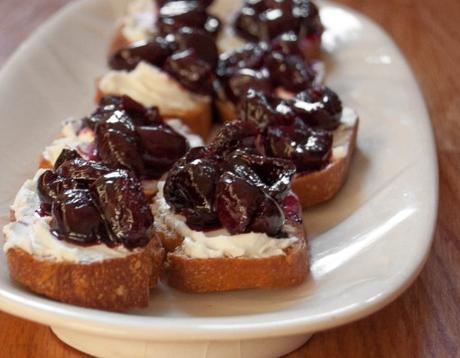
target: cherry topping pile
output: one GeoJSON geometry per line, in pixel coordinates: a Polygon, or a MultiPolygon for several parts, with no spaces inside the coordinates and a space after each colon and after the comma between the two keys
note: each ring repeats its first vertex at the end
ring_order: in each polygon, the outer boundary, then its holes
{"type": "Polygon", "coordinates": [[[228,100],[237,103],[241,97],[245,95],[249,88],[268,93],[273,92],[276,88],[281,87],[288,92],[297,93],[307,88],[311,87],[315,79],[316,73],[300,53],[300,50],[294,51],[298,46],[298,42],[294,41],[288,45],[280,44],[279,42],[274,45],[265,42],[253,43],[249,43],[242,47],[231,52],[222,54],[219,59],[217,70],[217,74],[224,88],[224,93],[219,93],[221,100],[228,100]]]}
{"type": "Polygon", "coordinates": [[[306,38],[320,37],[323,31],[323,27],[320,20],[318,8],[309,0],[246,0],[244,5],[238,13],[234,23],[234,27],[237,33],[244,38],[250,41],[257,41],[261,40],[266,41],[271,40],[287,32],[292,32],[301,39],[306,38]]]}
{"type": "Polygon", "coordinates": [[[148,243],[153,220],[141,183],[134,173],[123,169],[113,169],[102,163],[84,159],[75,151],[64,149],[52,170],[46,170],[38,179],[38,191],[41,202],[40,214],[53,217],[50,224],[52,232],[60,239],[77,244],[90,245],[102,243],[112,247],[121,244],[130,249],[144,246],[148,243]]]}
{"type": "Polygon", "coordinates": [[[165,199],[177,213],[185,216],[187,224],[194,230],[207,230],[224,226],[232,235],[247,232],[263,232],[272,237],[285,237],[283,226],[285,222],[285,214],[282,207],[282,202],[289,192],[292,178],[296,171],[295,166],[288,160],[263,156],[256,148],[256,143],[261,131],[249,122],[237,121],[225,125],[214,140],[206,147],[195,148],[175,164],[168,174],[164,188],[165,199]]]}
{"type": "Polygon", "coordinates": [[[133,70],[141,60],[163,69],[187,89],[195,93],[206,95],[212,95],[214,90],[214,71],[218,61],[218,52],[215,39],[221,25],[217,18],[207,13],[207,6],[212,2],[208,1],[179,1],[161,1],[157,23],[158,33],[149,40],[136,42],[115,52],[109,59],[109,66],[115,70],[133,70]]]}
{"type": "Polygon", "coordinates": [[[267,155],[291,160],[296,166],[298,172],[302,172],[320,169],[327,165],[332,154],[333,136],[331,132],[339,126],[342,109],[341,101],[332,90],[324,86],[316,85],[306,90],[289,99],[283,99],[250,89],[241,100],[238,106],[238,117],[241,121],[250,123],[260,129],[260,134],[254,145],[257,150],[267,155]]]}
{"type": "Polygon", "coordinates": [[[100,106],[91,116],[85,119],[84,126],[89,127],[93,130],[96,136],[96,147],[97,159],[112,168],[128,169],[134,172],[139,176],[145,178],[158,178],[163,174],[181,157],[188,151],[189,147],[187,139],[172,128],[162,120],[156,107],[146,108],[125,95],[121,97],[108,96],[101,99],[100,106]]]}
{"type": "Polygon", "coordinates": [[[183,27],[187,27],[204,30],[207,33],[212,36],[216,36],[220,30],[221,26],[220,20],[216,17],[208,14],[207,8],[212,2],[212,0],[174,0],[172,1],[156,1],[159,6],[158,26],[160,34],[165,35],[175,32],[183,27]]]}

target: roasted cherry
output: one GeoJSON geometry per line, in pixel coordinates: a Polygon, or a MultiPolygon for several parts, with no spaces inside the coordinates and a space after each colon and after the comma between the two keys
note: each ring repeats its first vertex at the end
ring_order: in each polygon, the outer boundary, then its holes
{"type": "Polygon", "coordinates": [[[131,173],[125,170],[116,170],[101,177],[91,185],[90,190],[105,221],[113,241],[117,243],[123,243],[126,247],[131,248],[145,245],[149,240],[149,230],[153,223],[153,218],[145,196],[143,191],[141,182],[131,173]]]}
{"type": "Polygon", "coordinates": [[[143,173],[144,169],[144,164],[139,153],[140,149],[138,144],[134,125],[131,119],[126,112],[117,110],[111,115],[109,119],[104,122],[99,124],[96,128],[97,149],[100,157],[104,163],[116,168],[125,168],[133,170],[138,173],[143,173]]]}
{"type": "Polygon", "coordinates": [[[306,0],[294,0],[295,5],[293,8],[292,13],[294,17],[300,20],[300,31],[301,35],[309,37],[314,36],[320,36],[323,31],[323,27],[319,15],[319,11],[316,5],[312,1],[306,0]]]}
{"type": "Polygon", "coordinates": [[[256,125],[248,121],[234,121],[225,124],[218,132],[215,137],[209,145],[209,149],[219,155],[224,155],[233,151],[238,148],[257,148],[257,140],[260,132],[256,125]]]}
{"type": "Polygon", "coordinates": [[[281,34],[274,39],[272,43],[273,50],[278,51],[286,55],[293,55],[302,56],[302,53],[299,47],[299,42],[298,35],[294,31],[290,31],[281,34]]]}
{"type": "Polygon", "coordinates": [[[218,52],[216,44],[214,39],[208,34],[205,31],[188,27],[182,27],[175,35],[175,39],[177,44],[178,50],[186,50],[190,48],[194,49],[195,53],[199,58],[207,63],[211,68],[215,68],[217,64],[218,56],[218,52]]]}
{"type": "Polygon", "coordinates": [[[259,15],[260,21],[260,29],[261,39],[268,41],[274,38],[280,34],[291,30],[298,31],[299,25],[300,25],[298,19],[293,16],[291,9],[273,8],[266,11],[259,15]]]}
{"type": "Polygon", "coordinates": [[[292,123],[297,115],[288,102],[279,98],[251,89],[240,100],[237,107],[238,118],[245,121],[251,121],[263,130],[269,125],[274,124],[283,124],[283,125],[292,123]]]}
{"type": "Polygon", "coordinates": [[[201,230],[216,226],[218,222],[214,207],[214,197],[216,184],[221,172],[220,166],[218,161],[210,156],[205,154],[206,150],[202,149],[200,154],[199,149],[194,149],[194,157],[185,158],[177,162],[169,172],[164,187],[164,195],[167,202],[179,213],[186,217],[188,225],[197,230],[201,230]]]}
{"type": "Polygon", "coordinates": [[[296,167],[291,161],[279,158],[275,158],[258,155],[257,154],[238,149],[229,156],[227,160],[227,168],[242,177],[250,181],[254,184],[260,187],[271,196],[278,200],[282,199],[290,189],[290,185],[292,178],[296,172],[296,167]]]}
{"type": "Polygon", "coordinates": [[[298,171],[316,170],[326,166],[332,153],[332,144],[333,138],[331,132],[320,130],[315,130],[305,125],[302,120],[296,119],[293,124],[284,126],[270,126],[267,130],[267,150],[270,155],[280,158],[289,159],[293,161],[298,171]]]}
{"type": "Polygon", "coordinates": [[[184,155],[189,148],[187,140],[181,135],[176,132],[166,124],[156,124],[158,125],[144,126],[140,126],[136,127],[136,131],[139,137],[141,145],[143,149],[143,158],[148,177],[158,178],[175,163],[178,159],[184,155]]]}
{"type": "Polygon", "coordinates": [[[106,165],[100,162],[96,161],[86,160],[82,158],[74,158],[76,159],[69,160],[62,163],[59,167],[55,169],[55,174],[63,178],[67,178],[75,180],[83,185],[87,184],[87,185],[97,179],[101,176],[111,171],[111,169],[106,165]]]}
{"type": "Polygon", "coordinates": [[[206,8],[201,5],[198,1],[184,1],[181,0],[177,1],[170,1],[160,8],[157,25],[161,34],[166,35],[172,33],[185,26],[196,28],[204,28],[208,16],[206,12],[206,8]]]}
{"type": "Polygon", "coordinates": [[[257,69],[263,65],[263,59],[268,48],[265,43],[249,43],[235,50],[220,55],[217,72],[220,77],[224,78],[228,78],[230,77],[239,70],[244,68],[257,69]]]}
{"type": "Polygon", "coordinates": [[[102,237],[101,233],[104,229],[99,212],[93,203],[89,190],[85,189],[68,189],[61,194],[52,204],[52,216],[51,229],[56,233],[59,238],[67,241],[88,244],[93,244],[98,242],[102,237]]]}
{"type": "Polygon", "coordinates": [[[242,69],[238,70],[232,75],[228,81],[228,86],[230,94],[233,100],[236,101],[240,98],[246,94],[249,89],[253,89],[259,91],[265,92],[269,92],[272,90],[272,86],[269,72],[267,69],[263,68],[259,70],[255,70],[247,68],[242,69]]]}
{"type": "Polygon", "coordinates": [[[51,204],[53,200],[56,200],[65,190],[77,188],[79,186],[78,182],[70,178],[61,177],[50,170],[47,170],[42,173],[38,179],[37,187],[39,196],[42,202],[47,204],[51,204]]]}
{"type": "Polygon", "coordinates": [[[342,112],[342,104],[337,94],[329,88],[324,86],[313,86],[297,94],[292,101],[292,107],[304,121],[311,126],[331,130],[335,129],[339,126],[342,112]]]}
{"type": "Polygon", "coordinates": [[[82,158],[80,154],[75,150],[64,148],[59,155],[54,164],[54,169],[58,168],[58,167],[66,161],[73,160],[73,159],[82,158]]]}
{"type": "Polygon", "coordinates": [[[258,232],[262,232],[266,233],[269,237],[276,237],[279,235],[284,223],[285,217],[283,212],[279,204],[271,197],[266,194],[263,201],[260,205],[248,228],[250,232],[251,231],[258,232]]]}
{"type": "Polygon", "coordinates": [[[178,52],[168,58],[163,69],[167,72],[186,88],[191,91],[204,95],[211,95],[213,92],[212,71],[209,65],[198,57],[193,49],[189,49],[184,51],[178,52]]]}
{"type": "Polygon", "coordinates": [[[246,39],[250,41],[256,41],[261,38],[261,28],[259,18],[259,14],[256,9],[250,6],[243,6],[239,11],[236,17],[233,25],[237,34],[246,39]]]}
{"type": "Polygon", "coordinates": [[[315,75],[311,68],[306,65],[304,60],[300,57],[295,55],[286,55],[277,51],[273,51],[265,56],[265,63],[270,72],[275,85],[276,86],[282,87],[287,90],[295,93],[303,90],[311,85],[315,75]]]}
{"type": "Polygon", "coordinates": [[[231,172],[226,172],[222,174],[217,185],[216,202],[217,213],[220,221],[225,228],[232,234],[237,234],[246,232],[254,216],[259,209],[259,205],[265,200],[265,194],[261,189],[247,180],[242,178],[231,172]]]}
{"type": "Polygon", "coordinates": [[[109,62],[110,67],[115,70],[131,70],[135,68],[139,62],[144,61],[161,68],[166,59],[172,52],[170,47],[167,42],[161,37],[155,37],[154,39],[146,41],[144,40],[139,41],[117,51],[110,57],[109,62]]]}

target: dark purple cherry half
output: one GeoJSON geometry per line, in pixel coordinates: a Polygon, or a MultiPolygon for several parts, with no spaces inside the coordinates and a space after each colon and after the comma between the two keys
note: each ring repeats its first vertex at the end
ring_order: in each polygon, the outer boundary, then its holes
{"type": "Polygon", "coordinates": [[[134,125],[130,117],[126,112],[117,110],[104,122],[99,124],[96,128],[96,141],[98,153],[103,162],[114,168],[126,168],[142,174],[144,170],[144,164],[140,155],[140,149],[138,143],[134,125]]]}
{"type": "Polygon", "coordinates": [[[292,178],[296,172],[296,166],[289,160],[258,155],[253,153],[238,149],[229,156],[227,160],[227,168],[257,185],[263,189],[268,194],[279,201],[287,194],[291,187],[291,182],[292,178]]]}
{"type": "Polygon", "coordinates": [[[97,161],[87,160],[80,158],[75,158],[75,159],[64,161],[60,166],[55,169],[55,174],[60,177],[74,180],[78,182],[82,185],[88,185],[92,182],[96,180],[103,175],[111,171],[111,168],[103,163],[97,161]]]}
{"type": "Polygon", "coordinates": [[[218,223],[216,214],[214,208],[214,197],[216,184],[221,173],[220,163],[203,149],[194,148],[193,153],[178,161],[169,172],[164,187],[164,196],[169,205],[171,205],[175,211],[185,216],[187,220],[187,224],[194,229],[198,230],[202,230],[215,227],[218,223]]]}
{"type": "Polygon", "coordinates": [[[73,189],[79,187],[79,183],[75,180],[68,178],[61,177],[50,170],[47,170],[42,173],[38,179],[37,187],[39,196],[42,203],[50,204],[60,196],[65,190],[69,189],[73,189]]]}
{"type": "Polygon", "coordinates": [[[260,205],[265,200],[265,194],[261,189],[247,180],[242,178],[231,172],[225,172],[221,176],[217,185],[216,204],[217,212],[219,219],[222,224],[232,235],[247,232],[248,228],[260,205]]]}
{"type": "Polygon", "coordinates": [[[69,189],[61,193],[57,199],[53,201],[51,210],[53,219],[51,223],[51,229],[57,234],[58,238],[75,243],[92,244],[98,243],[102,238],[104,227],[99,213],[97,209],[94,205],[89,190],[85,189],[69,189]]]}
{"type": "Polygon", "coordinates": [[[297,94],[292,101],[292,107],[305,122],[311,126],[329,130],[334,130],[339,126],[342,112],[342,104],[340,99],[334,91],[327,87],[318,85],[309,88],[297,94]]]}
{"type": "Polygon", "coordinates": [[[125,70],[129,71],[135,68],[139,62],[144,61],[158,67],[162,67],[167,57],[173,52],[167,41],[163,38],[158,36],[150,40],[147,41],[143,40],[139,41],[117,51],[109,58],[109,67],[114,70],[125,70]]]}
{"type": "Polygon", "coordinates": [[[213,77],[211,67],[204,61],[199,58],[193,49],[189,49],[184,51],[178,52],[168,58],[163,69],[168,73],[187,89],[193,92],[204,95],[212,95],[213,91],[213,77]]]}
{"type": "Polygon", "coordinates": [[[186,153],[189,148],[189,145],[185,137],[179,134],[166,124],[157,124],[159,125],[143,126],[136,127],[136,131],[140,140],[140,144],[143,149],[143,159],[145,164],[145,168],[148,177],[158,178],[166,171],[181,157],[186,153]]]}
{"type": "Polygon", "coordinates": [[[58,167],[66,161],[68,161],[79,158],[82,159],[81,155],[75,150],[64,148],[59,155],[54,164],[54,169],[58,168],[58,167]]]}
{"type": "Polygon", "coordinates": [[[328,164],[332,151],[333,136],[331,132],[322,130],[315,130],[305,125],[302,120],[297,119],[293,124],[285,126],[272,126],[268,128],[266,133],[267,141],[267,152],[271,155],[280,158],[292,160],[296,166],[298,172],[320,169],[328,164]]]}
{"type": "Polygon", "coordinates": [[[284,223],[285,217],[283,212],[279,204],[271,196],[265,195],[264,201],[260,205],[248,228],[249,231],[266,233],[269,237],[277,237],[280,233],[284,223]]]}
{"type": "Polygon", "coordinates": [[[259,69],[263,64],[263,58],[268,49],[267,45],[264,43],[249,43],[237,49],[220,55],[217,72],[220,77],[225,78],[229,78],[239,70],[244,68],[255,69],[259,69]]]}
{"type": "Polygon", "coordinates": [[[91,185],[90,190],[105,221],[109,231],[114,241],[118,243],[122,243],[128,248],[143,246],[149,241],[149,230],[153,223],[153,218],[146,198],[143,191],[141,182],[131,173],[125,170],[116,170],[101,177],[91,185]]]}
{"type": "Polygon", "coordinates": [[[200,59],[206,62],[211,68],[215,68],[219,57],[217,47],[214,39],[208,34],[205,31],[188,27],[183,27],[175,33],[175,38],[177,45],[179,51],[186,50],[192,48],[200,59]]]}
{"type": "Polygon", "coordinates": [[[286,55],[278,51],[274,51],[266,55],[264,63],[270,71],[275,86],[282,87],[287,90],[296,93],[309,87],[314,79],[315,75],[312,69],[308,67],[302,57],[295,55],[286,55]]]}
{"type": "Polygon", "coordinates": [[[256,125],[248,121],[234,121],[225,124],[217,133],[215,137],[208,146],[210,150],[222,156],[233,151],[238,148],[248,148],[257,149],[257,139],[260,133],[260,132],[256,125]]]}
{"type": "Polygon", "coordinates": [[[255,70],[247,68],[243,68],[238,70],[229,78],[228,83],[229,94],[231,95],[231,99],[236,102],[242,97],[246,94],[249,89],[252,89],[263,92],[270,92],[272,89],[272,84],[269,71],[265,68],[259,70],[255,70]]]}

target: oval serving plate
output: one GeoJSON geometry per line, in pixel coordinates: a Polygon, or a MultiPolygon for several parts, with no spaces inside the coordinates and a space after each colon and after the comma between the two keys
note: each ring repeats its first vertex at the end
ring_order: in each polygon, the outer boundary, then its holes
{"type": "MultiPolygon", "coordinates": [[[[357,148],[353,161],[350,176],[344,188],[334,200],[304,213],[311,250],[311,278],[303,285],[294,289],[269,291],[255,290],[200,295],[184,294],[162,286],[153,295],[148,309],[121,314],[88,309],[55,302],[26,291],[10,280],[3,252],[0,256],[0,308],[6,312],[49,325],[61,339],[79,349],[98,356],[140,356],[187,353],[188,356],[255,356],[280,355],[301,345],[311,333],[355,320],[376,311],[397,297],[417,276],[429,252],[437,209],[437,168],[434,144],[428,116],[420,91],[402,55],[385,33],[369,20],[355,12],[329,2],[320,2],[322,19],[327,29],[323,37],[327,70],[327,84],[338,91],[346,105],[355,108],[361,117],[357,148]]],[[[92,110],[95,78],[105,72],[106,51],[117,19],[122,15],[126,1],[106,0],[81,0],[66,6],[20,47],[0,72],[0,165],[3,174],[0,178],[0,199],[1,227],[7,222],[9,206],[22,182],[34,173],[41,150],[57,135],[62,119],[71,116],[80,117],[92,110]]],[[[226,17],[239,4],[220,0],[214,9],[226,17]]]]}

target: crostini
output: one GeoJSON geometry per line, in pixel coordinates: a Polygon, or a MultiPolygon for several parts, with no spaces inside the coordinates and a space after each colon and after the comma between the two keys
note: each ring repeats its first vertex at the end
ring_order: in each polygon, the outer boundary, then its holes
{"type": "Polygon", "coordinates": [[[126,170],[114,170],[101,163],[84,159],[74,151],[63,151],[52,170],[40,169],[33,179],[26,181],[19,191],[11,208],[12,222],[3,228],[6,241],[4,247],[11,276],[16,281],[38,294],[67,303],[106,310],[123,311],[137,307],[147,307],[151,288],[156,286],[163,262],[164,252],[160,241],[154,234],[152,216],[140,182],[133,173],[126,170]]]}
{"type": "Polygon", "coordinates": [[[234,138],[226,137],[228,140],[213,143],[206,147],[193,149],[183,158],[177,162],[167,175],[165,182],[161,182],[152,207],[155,218],[155,229],[168,252],[165,265],[168,284],[178,289],[190,292],[201,292],[222,291],[251,288],[276,288],[289,287],[301,284],[308,274],[308,252],[300,205],[297,197],[290,189],[292,177],[295,173],[295,166],[288,160],[260,156],[247,148],[234,149],[234,138]]]}

